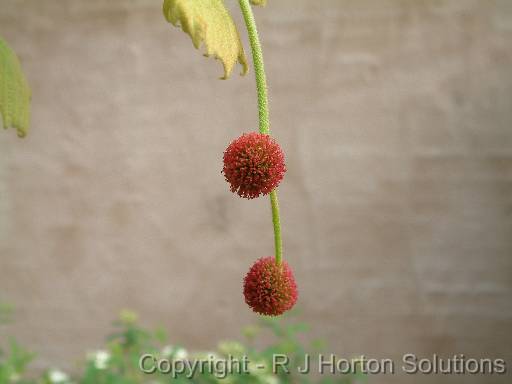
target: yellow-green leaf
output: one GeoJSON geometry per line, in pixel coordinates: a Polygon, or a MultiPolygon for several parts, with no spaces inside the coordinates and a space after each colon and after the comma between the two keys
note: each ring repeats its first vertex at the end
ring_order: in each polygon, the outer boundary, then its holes
{"type": "Polygon", "coordinates": [[[11,127],[17,129],[18,136],[23,137],[27,134],[30,120],[30,103],[31,93],[17,57],[13,50],[7,44],[4,40],[0,38],[0,112],[2,116],[4,129],[11,127]]]}
{"type": "Polygon", "coordinates": [[[250,0],[250,3],[254,5],[258,5],[265,6],[267,2],[267,0],[250,0]]]}
{"type": "Polygon", "coordinates": [[[242,74],[246,73],[248,69],[247,61],[237,28],[229,12],[226,8],[222,0],[164,0],[163,7],[163,12],[166,20],[175,26],[181,26],[182,30],[191,36],[194,47],[198,49],[203,41],[205,48],[205,56],[213,56],[222,62],[224,69],[224,74],[223,79],[227,79],[238,61],[243,67],[242,74]]]}

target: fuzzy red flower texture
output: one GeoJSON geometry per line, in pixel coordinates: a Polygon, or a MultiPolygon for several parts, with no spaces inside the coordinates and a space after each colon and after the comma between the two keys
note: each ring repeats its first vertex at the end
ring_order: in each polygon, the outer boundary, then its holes
{"type": "Polygon", "coordinates": [[[230,186],[231,191],[242,197],[250,199],[269,194],[272,190],[278,186],[286,171],[283,152],[277,142],[268,135],[255,132],[251,132],[243,135],[231,142],[225,152],[223,157],[224,165],[222,172],[230,186]]]}
{"type": "Polygon", "coordinates": [[[281,264],[277,264],[274,257],[265,257],[257,260],[250,269],[244,279],[244,292],[245,302],[252,308],[254,312],[265,315],[277,316],[292,308],[296,302],[298,297],[298,292],[294,277],[291,269],[284,260],[281,264]]]}

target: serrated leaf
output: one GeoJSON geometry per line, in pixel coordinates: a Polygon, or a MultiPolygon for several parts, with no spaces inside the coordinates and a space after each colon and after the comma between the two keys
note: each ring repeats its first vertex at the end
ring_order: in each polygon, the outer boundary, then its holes
{"type": "Polygon", "coordinates": [[[255,5],[259,6],[257,5],[265,6],[267,2],[267,0],[250,0],[250,3],[253,5],[255,5]]]}
{"type": "Polygon", "coordinates": [[[4,40],[0,38],[0,114],[2,115],[3,125],[6,129],[10,127],[17,129],[18,136],[23,137],[27,134],[30,120],[30,104],[31,92],[21,68],[19,61],[15,53],[7,44],[4,40]]]}
{"type": "Polygon", "coordinates": [[[248,69],[247,61],[237,28],[229,12],[226,8],[222,0],[164,0],[163,7],[163,12],[166,20],[175,26],[180,26],[185,33],[189,34],[196,49],[204,42],[205,50],[205,56],[213,56],[222,62],[224,69],[224,75],[221,79],[227,79],[238,61],[243,66],[242,75],[246,73],[248,69]]]}

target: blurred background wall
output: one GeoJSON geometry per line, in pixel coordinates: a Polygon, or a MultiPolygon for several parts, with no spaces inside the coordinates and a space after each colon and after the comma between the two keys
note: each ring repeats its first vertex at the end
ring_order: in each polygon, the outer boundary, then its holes
{"type": "MultiPolygon", "coordinates": [[[[266,9],[256,9],[269,78],[273,132],[286,151],[288,171],[280,188],[285,254],[295,271],[300,290],[301,319],[312,324],[314,336],[330,339],[330,350],[344,356],[359,354],[398,358],[404,353],[506,357],[512,363],[512,2],[508,0],[320,0],[270,0],[266,9]]],[[[0,299],[16,304],[15,323],[3,329],[40,354],[36,365],[68,367],[85,351],[98,347],[121,308],[136,310],[147,325],[166,325],[172,339],[191,348],[208,348],[222,339],[236,337],[243,326],[257,319],[243,303],[241,280],[254,259],[274,252],[268,199],[245,201],[230,193],[220,172],[223,149],[242,132],[258,129],[253,73],[221,82],[222,66],[193,49],[189,37],[163,20],[160,1],[0,0],[0,33],[18,53],[33,90],[32,132],[22,141],[10,130],[0,134],[0,299]]],[[[413,382],[505,382],[507,377],[414,377],[413,382]]],[[[381,376],[371,382],[411,382],[411,378],[381,376]]],[[[246,47],[249,51],[236,3],[231,1],[246,47]]]]}

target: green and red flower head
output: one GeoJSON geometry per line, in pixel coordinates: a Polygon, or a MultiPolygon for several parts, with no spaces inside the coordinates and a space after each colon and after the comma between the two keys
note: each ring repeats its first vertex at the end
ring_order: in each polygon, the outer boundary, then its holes
{"type": "Polygon", "coordinates": [[[286,170],[284,159],[284,155],[279,145],[268,135],[255,132],[244,134],[235,140],[229,145],[224,153],[224,166],[222,172],[230,186],[231,191],[242,197],[250,199],[255,198],[261,195],[266,195],[276,188],[282,179],[286,170]]]}
{"type": "Polygon", "coordinates": [[[277,265],[274,257],[265,257],[257,260],[250,269],[244,279],[244,290],[245,302],[256,312],[263,315],[277,316],[292,308],[296,302],[298,297],[298,293],[297,288],[293,274],[288,264],[284,261],[277,265]]]}

